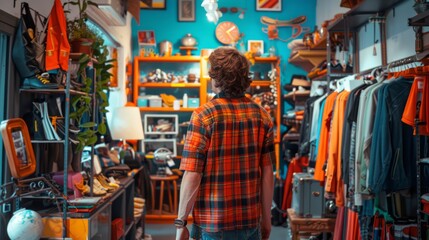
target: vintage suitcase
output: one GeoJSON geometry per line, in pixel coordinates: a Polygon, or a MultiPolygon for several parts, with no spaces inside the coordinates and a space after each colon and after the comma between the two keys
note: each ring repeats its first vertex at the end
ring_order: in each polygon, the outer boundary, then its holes
{"type": "Polygon", "coordinates": [[[319,181],[313,179],[313,175],[309,173],[294,173],[293,178],[293,184],[292,207],[296,215],[301,217],[318,218],[324,218],[325,201],[323,184],[322,186],[319,181]]]}

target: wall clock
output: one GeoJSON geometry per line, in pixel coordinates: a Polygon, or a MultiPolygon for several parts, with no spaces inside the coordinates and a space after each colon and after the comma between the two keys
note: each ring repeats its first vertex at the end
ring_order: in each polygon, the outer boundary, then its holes
{"type": "Polygon", "coordinates": [[[232,22],[228,21],[225,21],[218,24],[215,31],[215,35],[218,41],[224,44],[232,44],[238,41],[240,37],[239,29],[238,29],[237,25],[232,22]]]}

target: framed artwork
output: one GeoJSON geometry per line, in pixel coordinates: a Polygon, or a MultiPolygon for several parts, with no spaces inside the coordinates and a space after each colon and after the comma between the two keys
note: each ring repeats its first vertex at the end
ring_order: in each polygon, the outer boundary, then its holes
{"type": "Polygon", "coordinates": [[[281,11],[282,9],[282,0],[256,0],[256,11],[281,11]]]}
{"type": "Polygon", "coordinates": [[[253,53],[257,56],[259,56],[263,54],[264,52],[264,42],[261,40],[248,40],[248,50],[246,50],[253,53]]]}
{"type": "Polygon", "coordinates": [[[195,0],[178,0],[178,21],[181,22],[190,22],[195,21],[195,0]]]}
{"type": "Polygon", "coordinates": [[[138,31],[138,43],[140,47],[143,46],[156,46],[156,44],[155,35],[153,30],[141,30],[143,31],[138,31]]]}
{"type": "Polygon", "coordinates": [[[166,0],[140,0],[140,8],[143,9],[166,9],[166,0]]]}

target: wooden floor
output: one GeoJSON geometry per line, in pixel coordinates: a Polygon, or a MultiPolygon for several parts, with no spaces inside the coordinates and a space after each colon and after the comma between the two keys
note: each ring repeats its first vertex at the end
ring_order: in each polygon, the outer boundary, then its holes
{"type": "MultiPolygon", "coordinates": [[[[152,240],[174,240],[175,238],[176,230],[173,224],[159,224],[147,223],[145,226],[145,233],[149,235],[150,235],[152,240]]],[[[272,231],[270,236],[270,240],[290,240],[289,229],[285,227],[281,226],[273,226],[272,231]]]]}

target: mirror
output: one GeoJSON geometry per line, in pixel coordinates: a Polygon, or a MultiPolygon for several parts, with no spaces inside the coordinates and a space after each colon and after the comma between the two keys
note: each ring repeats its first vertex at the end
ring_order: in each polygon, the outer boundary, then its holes
{"type": "Polygon", "coordinates": [[[36,168],[36,162],[34,154],[28,129],[26,123],[21,118],[16,118],[2,121],[0,126],[1,134],[3,140],[10,169],[11,173],[14,178],[21,178],[26,177],[34,173],[36,168]]]}

